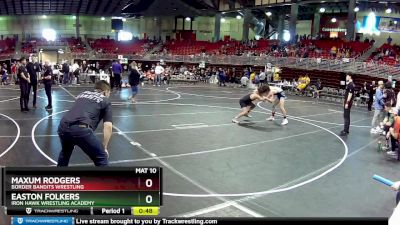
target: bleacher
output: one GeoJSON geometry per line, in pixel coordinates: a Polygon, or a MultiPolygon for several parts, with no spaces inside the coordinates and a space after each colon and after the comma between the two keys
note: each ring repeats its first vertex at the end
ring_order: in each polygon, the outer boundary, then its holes
{"type": "Polygon", "coordinates": [[[150,42],[147,40],[136,40],[120,42],[113,39],[88,39],[88,41],[92,49],[98,54],[132,54],[143,55],[146,51],[152,47],[150,42]]]}
{"type": "Polygon", "coordinates": [[[16,42],[16,40],[14,39],[7,38],[3,40],[0,40],[0,57],[6,56],[14,54],[15,50],[16,42]]]}
{"type": "Polygon", "coordinates": [[[373,61],[377,63],[378,64],[382,64],[392,66],[396,66],[400,64],[400,63],[397,59],[397,58],[400,54],[400,46],[396,45],[393,45],[386,43],[380,47],[373,53],[371,55],[368,59],[367,61],[373,61]],[[385,55],[385,54],[388,49],[392,54],[389,55],[385,55]],[[379,57],[380,52],[381,53],[383,53],[383,57],[379,57]]]}
{"type": "MultiPolygon", "coordinates": [[[[344,80],[346,74],[341,72],[330,71],[310,70],[295,69],[287,67],[283,67],[280,76],[282,80],[292,81],[293,79],[298,80],[299,76],[303,76],[307,74],[311,79],[311,85],[316,82],[317,79],[320,79],[322,82],[323,89],[321,93],[321,96],[326,99],[331,101],[342,102],[344,94],[344,89],[340,89],[340,81],[344,80]]],[[[374,80],[378,82],[379,78],[363,75],[352,74],[352,77],[355,84],[356,91],[359,91],[363,86],[364,82],[370,83],[374,80]]]]}
{"type": "Polygon", "coordinates": [[[86,51],[86,47],[85,45],[80,39],[76,38],[66,38],[64,39],[68,44],[69,49],[70,47],[71,52],[76,53],[85,53],[86,51]]]}
{"type": "Polygon", "coordinates": [[[177,55],[195,55],[204,52],[207,54],[212,53],[219,51],[219,50],[223,44],[223,42],[215,42],[215,43],[204,41],[181,41],[173,40],[175,41],[170,41],[165,44],[164,46],[170,54],[177,55]]]}
{"type": "Polygon", "coordinates": [[[310,58],[323,58],[327,59],[332,57],[331,52],[332,47],[334,46],[337,48],[337,52],[341,52],[342,56],[340,57],[345,57],[346,55],[346,49],[350,49],[350,54],[347,58],[355,58],[359,56],[369,49],[368,48],[372,45],[369,43],[367,43],[355,41],[348,42],[338,39],[328,39],[324,40],[303,40],[300,42],[302,46],[307,46],[314,45],[316,49],[318,49],[322,52],[312,51],[308,54],[310,58]]]}
{"type": "Polygon", "coordinates": [[[277,40],[263,40],[253,41],[253,46],[250,45],[251,42],[244,44],[238,41],[220,41],[215,43],[206,41],[180,40],[181,41],[175,40],[166,43],[164,46],[170,54],[175,55],[197,55],[201,53],[210,54],[236,55],[236,54],[250,51],[258,54],[267,51],[271,45],[279,43],[277,40]]]}

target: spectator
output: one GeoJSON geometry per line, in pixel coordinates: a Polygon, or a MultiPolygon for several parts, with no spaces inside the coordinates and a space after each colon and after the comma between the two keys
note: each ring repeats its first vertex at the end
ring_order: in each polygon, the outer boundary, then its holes
{"type": "Polygon", "coordinates": [[[250,79],[246,76],[244,74],[240,80],[241,84],[241,87],[247,87],[249,80],[250,79]]]}
{"type": "Polygon", "coordinates": [[[8,85],[7,79],[8,79],[7,73],[6,69],[1,67],[1,64],[0,66],[1,81],[1,85],[8,85]]]}
{"type": "Polygon", "coordinates": [[[390,45],[392,43],[392,39],[390,35],[389,36],[387,39],[387,43],[390,45]]]}
{"type": "Polygon", "coordinates": [[[376,90],[375,97],[375,101],[374,106],[375,110],[371,125],[371,130],[369,131],[373,134],[381,133],[382,131],[382,129],[378,126],[376,126],[376,121],[381,119],[380,118],[383,116],[383,108],[384,104],[383,93],[384,84],[383,81],[378,81],[378,86],[376,90]]]}
{"type": "MultiPolygon", "coordinates": [[[[384,134],[386,138],[386,142],[384,146],[383,145],[383,150],[385,151],[389,150],[389,140],[391,137],[391,135],[389,131],[390,127],[392,127],[394,122],[394,116],[395,116],[392,106],[389,102],[386,102],[384,107],[386,116],[381,124],[381,126],[383,129],[383,134],[384,134]]],[[[396,144],[392,141],[392,151],[388,151],[387,154],[392,155],[396,152],[395,151],[396,144]]],[[[393,138],[392,138],[392,140],[396,140],[393,138]]]]}
{"type": "Polygon", "coordinates": [[[161,66],[159,62],[157,62],[157,65],[154,70],[155,74],[155,81],[154,86],[156,85],[160,86],[162,82],[162,75],[163,75],[165,71],[163,67],[161,66]]]}
{"type": "Polygon", "coordinates": [[[15,63],[12,63],[11,69],[12,79],[12,83],[17,84],[18,84],[17,67],[18,69],[17,65],[17,62],[13,62],[15,63]]]}
{"type": "Polygon", "coordinates": [[[337,53],[337,48],[338,47],[334,46],[332,47],[330,52],[333,57],[336,57],[337,53]]]}
{"type": "Polygon", "coordinates": [[[130,97],[130,98],[133,104],[134,103],[136,102],[136,96],[138,92],[138,86],[140,82],[140,74],[138,71],[137,65],[135,61],[133,61],[130,65],[129,83],[129,84],[131,87],[132,94],[130,97]]]}
{"type": "Polygon", "coordinates": [[[225,73],[223,69],[221,68],[219,68],[218,74],[219,86],[223,86],[222,85],[226,86],[225,81],[226,74],[225,73]]]}
{"type": "Polygon", "coordinates": [[[392,87],[392,82],[389,81],[385,83],[385,88],[383,94],[384,99],[384,103],[388,102],[393,106],[397,105],[396,104],[396,96],[394,91],[392,87]]]}
{"type": "Polygon", "coordinates": [[[254,72],[253,71],[250,75],[250,80],[252,83],[256,83],[255,82],[256,73],[254,72]]]}
{"type": "MultiPolygon", "coordinates": [[[[392,187],[394,191],[397,191],[396,200],[396,204],[397,206],[400,201],[400,181],[398,181],[394,183],[391,187],[392,187]]],[[[399,130],[399,129],[396,132],[396,137],[398,136],[399,130]]],[[[400,125],[398,126],[399,127],[400,127],[400,125]]]]}
{"type": "Polygon", "coordinates": [[[317,79],[317,81],[315,85],[316,88],[315,93],[315,98],[320,98],[320,92],[321,92],[323,88],[322,83],[320,79],[317,79]]]}
{"type": "Polygon", "coordinates": [[[262,84],[266,83],[266,75],[264,71],[262,70],[260,70],[259,79],[261,84],[262,84]]]}
{"type": "Polygon", "coordinates": [[[65,60],[62,66],[63,80],[63,84],[66,85],[64,84],[69,84],[69,79],[70,81],[69,74],[69,67],[68,62],[69,61],[65,60]]]}
{"type": "Polygon", "coordinates": [[[79,80],[80,68],[79,63],[78,65],[77,61],[74,61],[74,64],[72,66],[72,72],[71,70],[73,77],[74,80],[76,77],[76,84],[80,84],[79,80]]]}
{"type": "Polygon", "coordinates": [[[368,111],[372,111],[373,97],[374,96],[376,87],[375,86],[375,81],[371,81],[373,82],[371,84],[367,84],[367,88],[365,89],[367,89],[368,99],[368,111]]]}
{"type": "MultiPolygon", "coordinates": [[[[121,91],[122,87],[121,80],[122,71],[122,67],[118,60],[115,60],[112,64],[112,72],[114,79],[115,84],[111,84],[113,85],[116,86],[117,90],[120,91],[121,91]]],[[[112,87],[114,86],[111,86],[111,91],[112,89],[112,87]]]]}
{"type": "MultiPolygon", "coordinates": [[[[392,139],[391,144],[392,142],[392,146],[391,150],[393,151],[388,151],[387,154],[390,155],[396,155],[396,153],[395,149],[400,146],[398,146],[399,141],[400,137],[399,132],[400,134],[400,118],[399,116],[395,116],[394,119],[393,126],[389,128],[389,132],[391,136],[392,139]]],[[[400,198],[400,194],[398,192],[396,200],[396,204],[399,202],[400,198]]],[[[396,187],[396,190],[399,190],[399,184],[400,182],[396,182],[394,186],[396,187]]],[[[398,158],[400,157],[398,156],[397,156],[398,158]]]]}

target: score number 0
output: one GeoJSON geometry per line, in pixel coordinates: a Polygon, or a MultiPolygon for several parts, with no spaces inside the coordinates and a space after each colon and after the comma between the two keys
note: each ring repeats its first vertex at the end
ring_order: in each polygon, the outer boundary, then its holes
{"type": "MultiPolygon", "coordinates": [[[[150,188],[151,187],[153,186],[153,182],[152,179],[147,179],[145,182],[146,187],[150,188]]],[[[147,195],[145,199],[146,203],[148,203],[148,204],[152,203],[152,197],[151,195],[147,195]]]]}
{"type": "MultiPolygon", "coordinates": [[[[150,188],[151,187],[153,186],[153,182],[152,179],[147,179],[145,182],[146,187],[150,188]]],[[[150,204],[151,202],[152,204],[152,200],[153,200],[151,195],[147,195],[145,199],[146,203],[150,204]]],[[[149,171],[150,169],[150,173],[157,173],[157,168],[150,168],[149,171]]]]}

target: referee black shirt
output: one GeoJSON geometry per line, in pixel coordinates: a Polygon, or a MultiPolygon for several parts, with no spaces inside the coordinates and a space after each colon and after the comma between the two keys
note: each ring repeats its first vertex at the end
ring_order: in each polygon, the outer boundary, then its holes
{"type": "Polygon", "coordinates": [[[28,65],[27,63],[26,68],[30,76],[31,82],[32,83],[34,84],[37,83],[36,67],[34,63],[30,62],[28,62],[28,65]]]}
{"type": "Polygon", "coordinates": [[[21,77],[21,73],[22,73],[26,76],[24,77],[28,77],[28,73],[29,74],[25,66],[21,64],[18,68],[17,73],[18,73],[17,76],[19,79],[20,84],[28,84],[28,82],[24,79],[21,77]]]}
{"type": "Polygon", "coordinates": [[[346,87],[345,96],[344,94],[344,99],[345,103],[347,102],[349,93],[353,94],[352,95],[350,102],[348,104],[349,109],[352,105],[355,95],[354,96],[355,91],[355,87],[353,82],[349,82],[346,87]]]}
{"type": "Polygon", "coordinates": [[[69,125],[82,123],[90,126],[95,131],[100,121],[103,120],[103,122],[112,122],[112,116],[111,101],[107,97],[100,93],[95,91],[86,91],[78,95],[74,105],[63,117],[61,121],[61,124],[69,125]]]}

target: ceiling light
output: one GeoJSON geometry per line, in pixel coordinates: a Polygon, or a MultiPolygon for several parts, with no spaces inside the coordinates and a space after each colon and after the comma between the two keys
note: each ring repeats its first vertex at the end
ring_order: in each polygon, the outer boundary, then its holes
{"type": "Polygon", "coordinates": [[[221,18],[221,22],[223,23],[227,21],[226,20],[225,18],[221,18]]]}
{"type": "Polygon", "coordinates": [[[42,15],[42,18],[47,18],[47,15],[42,15]]]}
{"type": "Polygon", "coordinates": [[[190,17],[186,17],[185,20],[187,21],[191,21],[191,18],[190,17]]]}
{"type": "Polygon", "coordinates": [[[336,23],[337,21],[337,19],[336,18],[332,18],[331,21],[332,23],[336,23]]]}
{"type": "Polygon", "coordinates": [[[74,19],[78,18],[74,15],[74,16],[71,17],[74,19]]]}
{"type": "Polygon", "coordinates": [[[126,18],[122,18],[122,21],[125,22],[126,20],[126,18]]]}
{"type": "Polygon", "coordinates": [[[359,7],[355,7],[354,10],[354,12],[359,12],[360,8],[359,10],[359,7]]]}
{"type": "Polygon", "coordinates": [[[105,17],[101,17],[101,20],[104,21],[105,19],[105,17]]]}
{"type": "Polygon", "coordinates": [[[323,13],[327,10],[324,8],[320,8],[319,11],[321,13],[323,13]]]}
{"type": "Polygon", "coordinates": [[[269,18],[272,14],[271,12],[266,12],[266,14],[269,18]]]}
{"type": "Polygon", "coordinates": [[[241,15],[237,15],[236,18],[237,19],[239,20],[243,18],[242,17],[241,15]]]}
{"type": "Polygon", "coordinates": [[[386,13],[389,14],[392,12],[391,8],[387,8],[389,9],[386,9],[386,13]]]}
{"type": "Polygon", "coordinates": [[[395,21],[394,20],[394,24],[397,24],[399,22],[395,21]]]}

